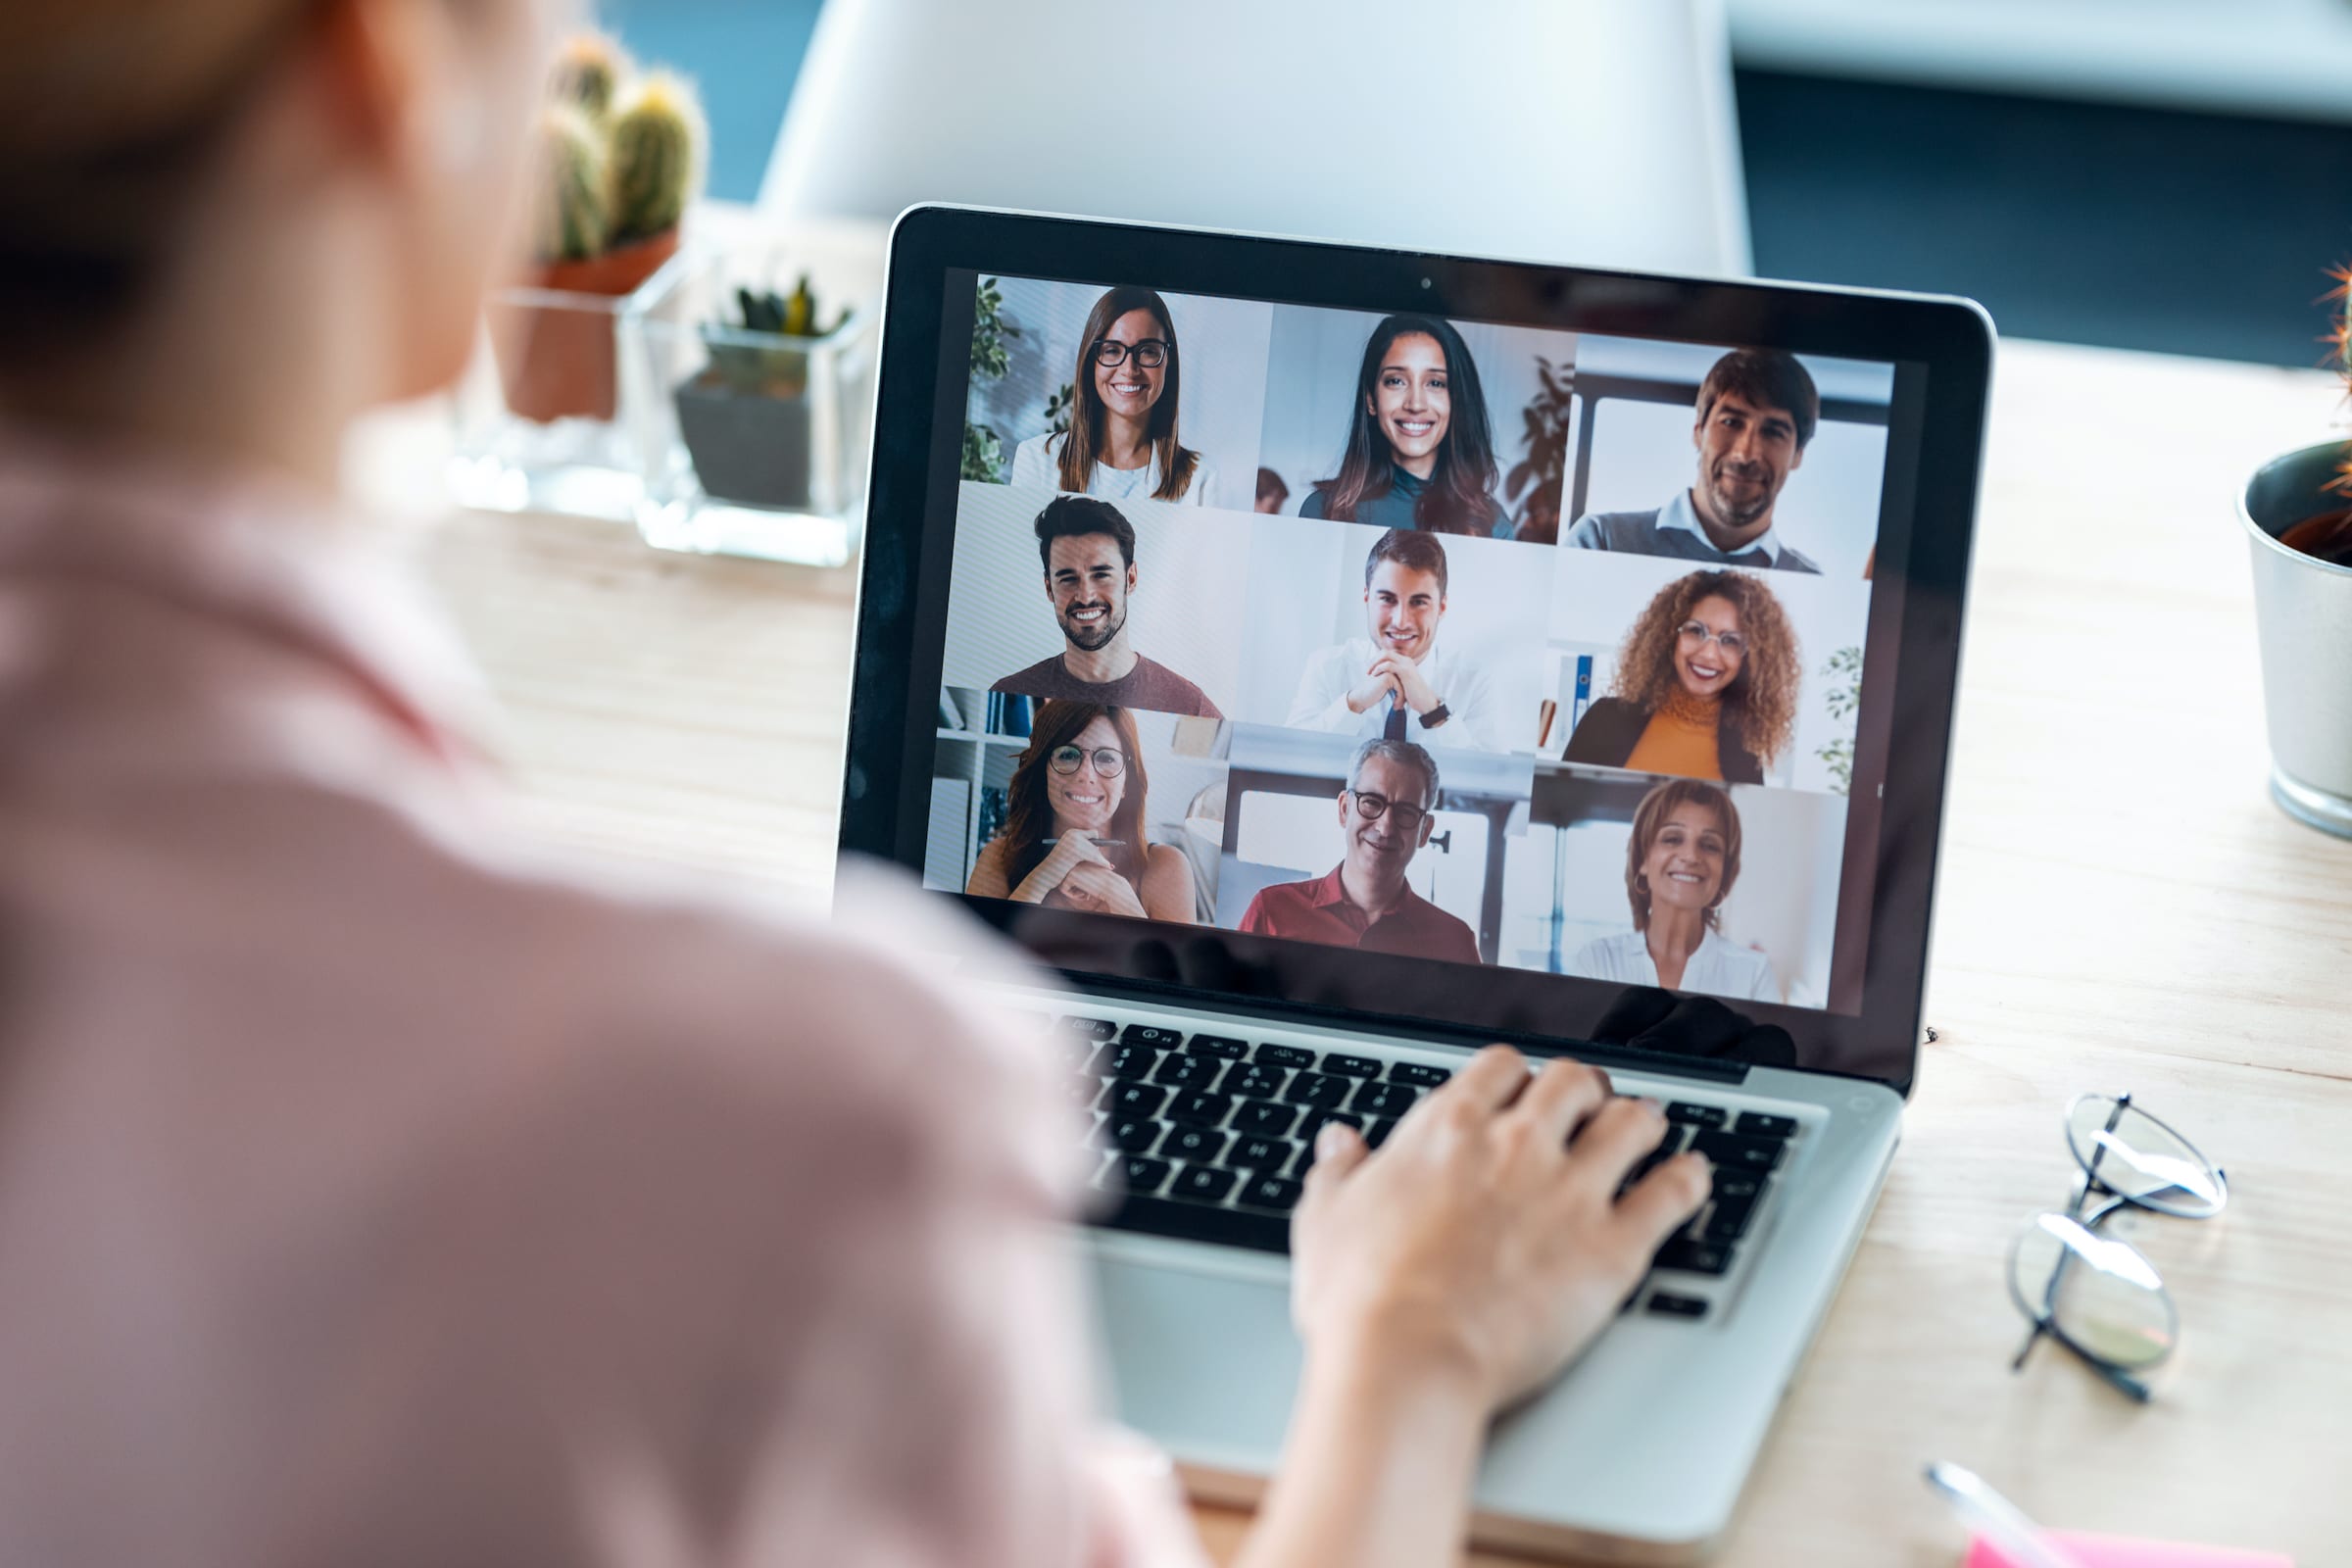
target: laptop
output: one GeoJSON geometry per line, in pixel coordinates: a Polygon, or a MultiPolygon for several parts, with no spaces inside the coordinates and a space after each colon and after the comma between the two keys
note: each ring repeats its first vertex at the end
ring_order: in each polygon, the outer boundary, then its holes
{"type": "Polygon", "coordinates": [[[891,241],[841,849],[901,864],[1027,950],[1053,979],[1006,1001],[1033,1016],[1079,1114],[1102,1201],[1082,1240],[1101,1303],[1101,1350],[1118,1417],[1166,1446],[1198,1497],[1247,1504],[1277,1463],[1300,1357],[1288,1313],[1287,1227],[1319,1125],[1343,1116],[1376,1145],[1486,1042],[1588,1059],[1668,1107],[1669,1145],[1707,1152],[1717,1185],[1600,1340],[1544,1395],[1497,1422],[1476,1488],[1475,1541],[1519,1551],[1689,1561],[1717,1540],[1875,1205],[1913,1083],[1993,340],[1989,318],[1966,300],[1606,271],[992,211],[923,206],[901,217],[891,241]]]}

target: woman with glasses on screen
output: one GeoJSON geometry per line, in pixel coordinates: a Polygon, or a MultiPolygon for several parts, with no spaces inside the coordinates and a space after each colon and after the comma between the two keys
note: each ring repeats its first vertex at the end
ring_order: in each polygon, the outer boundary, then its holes
{"type": "Polygon", "coordinates": [[[1797,639],[1776,595],[1758,576],[1733,570],[1691,572],[1660,589],[1630,630],[1619,655],[1612,695],[1592,704],[1568,740],[1565,760],[1735,783],[1759,783],[1791,743],[1802,666],[1797,639]]]}
{"type": "Polygon", "coordinates": [[[1727,791],[1709,783],[1678,778],[1649,790],[1636,809],[1628,842],[1625,882],[1633,922],[1633,931],[1588,942],[1567,963],[1567,973],[1629,985],[1653,986],[1741,1000],[1781,1002],[1782,996],[1769,959],[1763,953],[1735,944],[1720,934],[1720,906],[1733,891],[1740,870],[1741,835],[1739,813],[1727,791]]]}
{"type": "Polygon", "coordinates": [[[1189,923],[1196,919],[1195,884],[1190,865],[1181,849],[1147,844],[1147,775],[1134,717],[1123,708],[1049,700],[1038,706],[1029,746],[1021,753],[1007,789],[1005,826],[976,857],[966,893],[1070,909],[1189,923]]]}
{"type": "MultiPolygon", "coordinates": [[[[752,888],[615,864],[529,838],[488,746],[478,680],[437,612],[336,495],[350,424],[366,409],[446,391],[466,368],[513,219],[562,17],[555,0],[7,0],[0,12],[0,1564],[778,1563],[1143,1568],[1202,1561],[1166,1468],[1103,1442],[1090,1412],[1085,1303],[1054,1225],[1085,1198],[1060,1055],[985,996],[1028,973],[942,902],[843,875],[829,919],[752,888]]],[[[1611,1197],[1663,1125],[1586,1066],[1478,1054],[1376,1153],[1335,1122],[1296,1210],[1296,1317],[1308,1350],[1288,1455],[1241,1560],[1250,1566],[1451,1562],[1487,1420],[1571,1361],[1708,1191],[1704,1163],[1687,1158],[1611,1197]]],[[[1097,821],[1133,745],[1114,723],[1093,729],[1075,771],[1073,825],[1097,821]]]]}
{"type": "Polygon", "coordinates": [[[1480,377],[1467,346],[1451,323],[1433,317],[1395,315],[1380,320],[1368,339],[1360,365],[1347,444],[1338,474],[1315,485],[1298,509],[1298,516],[1497,538],[1513,536],[1507,513],[1492,494],[1499,473],[1480,377]]]}
{"type": "Polygon", "coordinates": [[[1172,318],[1164,299],[1152,289],[1123,285],[1106,290],[1088,315],[1073,373],[1069,430],[1039,435],[1020,442],[1014,451],[1010,484],[1087,494],[1109,500],[1149,499],[1200,506],[1215,505],[1216,470],[1205,457],[1178,442],[1181,362],[1172,318]]]}

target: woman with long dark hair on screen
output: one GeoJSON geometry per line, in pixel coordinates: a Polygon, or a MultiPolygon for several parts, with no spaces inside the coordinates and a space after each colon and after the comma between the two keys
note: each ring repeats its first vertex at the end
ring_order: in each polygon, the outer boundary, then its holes
{"type": "Polygon", "coordinates": [[[1337,475],[1317,483],[1299,507],[1298,515],[1396,528],[1504,538],[1512,535],[1506,511],[1492,494],[1499,474],[1486,403],[1475,362],[1456,328],[1441,318],[1396,314],[1379,321],[1367,341],[1359,370],[1347,446],[1337,475]]]}
{"type": "MultiPolygon", "coordinates": [[[[948,907],[844,867],[830,918],[750,888],[603,861],[527,836],[486,741],[479,682],[437,610],[335,494],[352,422],[365,409],[444,392],[465,372],[516,202],[561,15],[555,0],[6,0],[0,13],[0,1563],[231,1565],[736,1562],[1134,1568],[1202,1561],[1164,1462],[1109,1457],[1088,1390],[1086,1306],[1055,1224],[1086,1197],[1061,1054],[988,997],[1034,976],[948,907]]],[[[1333,1122],[1294,1213],[1294,1311],[1304,1352],[1290,1440],[1242,1563],[1431,1566],[1455,1559],[1488,1418],[1547,1381],[1607,1324],[1660,1243],[1705,1200],[1705,1164],[1687,1157],[1611,1196],[1664,1125],[1587,1066],[1477,1054],[1376,1151],[1333,1122]]]]}
{"type": "Polygon", "coordinates": [[[1122,708],[1049,699],[1038,706],[1029,744],[1020,755],[1007,789],[1004,826],[976,857],[966,893],[1092,912],[1190,923],[1196,919],[1196,892],[1190,864],[1180,849],[1146,842],[1148,775],[1134,716],[1122,708]]]}
{"type": "Polygon", "coordinates": [[[1756,574],[1721,568],[1690,573],[1660,588],[1630,629],[1619,655],[1612,695],[1593,703],[1569,738],[1565,760],[1745,784],[1757,784],[1791,744],[1803,665],[1796,635],[1774,591],[1756,574]]]}
{"type": "Polygon", "coordinates": [[[1727,790],[1698,780],[1675,779],[1652,788],[1638,805],[1630,831],[1624,875],[1633,930],[1587,943],[1566,964],[1567,973],[1630,985],[1653,986],[1743,1000],[1777,1002],[1783,998],[1768,956],[1723,937],[1720,910],[1740,876],[1742,844],[1740,815],[1727,790]]]}
{"type": "Polygon", "coordinates": [[[1058,489],[1112,500],[1147,499],[1200,506],[1215,505],[1216,471],[1205,457],[1180,443],[1181,358],[1171,313],[1161,295],[1148,288],[1122,284],[1105,291],[1094,305],[1085,323],[1071,380],[1073,403],[1068,430],[1030,437],[1015,447],[1010,478],[1012,485],[1058,489]]]}

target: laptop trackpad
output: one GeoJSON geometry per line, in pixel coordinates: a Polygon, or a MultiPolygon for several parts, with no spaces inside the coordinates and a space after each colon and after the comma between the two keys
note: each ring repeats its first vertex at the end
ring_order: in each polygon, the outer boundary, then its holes
{"type": "Polygon", "coordinates": [[[1287,1264],[1270,1258],[1183,1255],[1191,1250],[1095,1234],[1088,1239],[1105,1387],[1119,1420],[1192,1461],[1242,1473],[1268,1474],[1277,1459],[1300,1364],[1300,1350],[1290,1321],[1287,1264]]]}

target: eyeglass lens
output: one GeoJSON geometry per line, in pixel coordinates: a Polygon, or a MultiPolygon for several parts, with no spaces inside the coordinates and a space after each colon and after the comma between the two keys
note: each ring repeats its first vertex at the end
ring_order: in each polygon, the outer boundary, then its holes
{"type": "Polygon", "coordinates": [[[1106,748],[1096,749],[1091,754],[1073,744],[1055,747],[1050,755],[1050,762],[1056,772],[1066,775],[1075,774],[1083,762],[1091,759],[1096,774],[1105,778],[1118,776],[1123,767],[1123,755],[1118,751],[1106,748]]]}
{"type": "Polygon", "coordinates": [[[1709,641],[1717,643],[1726,653],[1736,656],[1743,652],[1745,640],[1740,632],[1732,630],[1716,633],[1702,623],[1694,620],[1685,623],[1680,629],[1681,638],[1702,646],[1709,641]]]}
{"type": "Polygon", "coordinates": [[[1396,812],[1397,827],[1409,831],[1414,830],[1428,814],[1426,809],[1418,806],[1401,802],[1394,802],[1378,794],[1350,790],[1359,813],[1368,820],[1377,820],[1392,809],[1396,812]]]}
{"type": "Polygon", "coordinates": [[[1094,353],[1097,364],[1105,367],[1115,367],[1123,363],[1131,353],[1140,367],[1156,368],[1165,363],[1169,347],[1164,339],[1147,338],[1130,345],[1106,339],[1097,341],[1094,353]]]}
{"type": "Polygon", "coordinates": [[[2070,1107],[2067,1119],[2068,1142],[2079,1163],[2100,1185],[2133,1204],[2183,1217],[2204,1218],[2220,1211],[2227,1201],[2227,1180],[2195,1148],[2169,1126],[2136,1107],[2107,1096],[2082,1096],[2070,1107]]]}
{"type": "Polygon", "coordinates": [[[2041,1213],[2019,1238],[2011,1255],[2010,1286],[2017,1302],[2030,1318],[2045,1322],[2077,1349],[2118,1368],[2135,1370],[2152,1366],[2172,1353],[2178,1335],[2178,1311],[2152,1265],[2130,1244],[2100,1236],[2067,1214],[2041,1213]]]}

